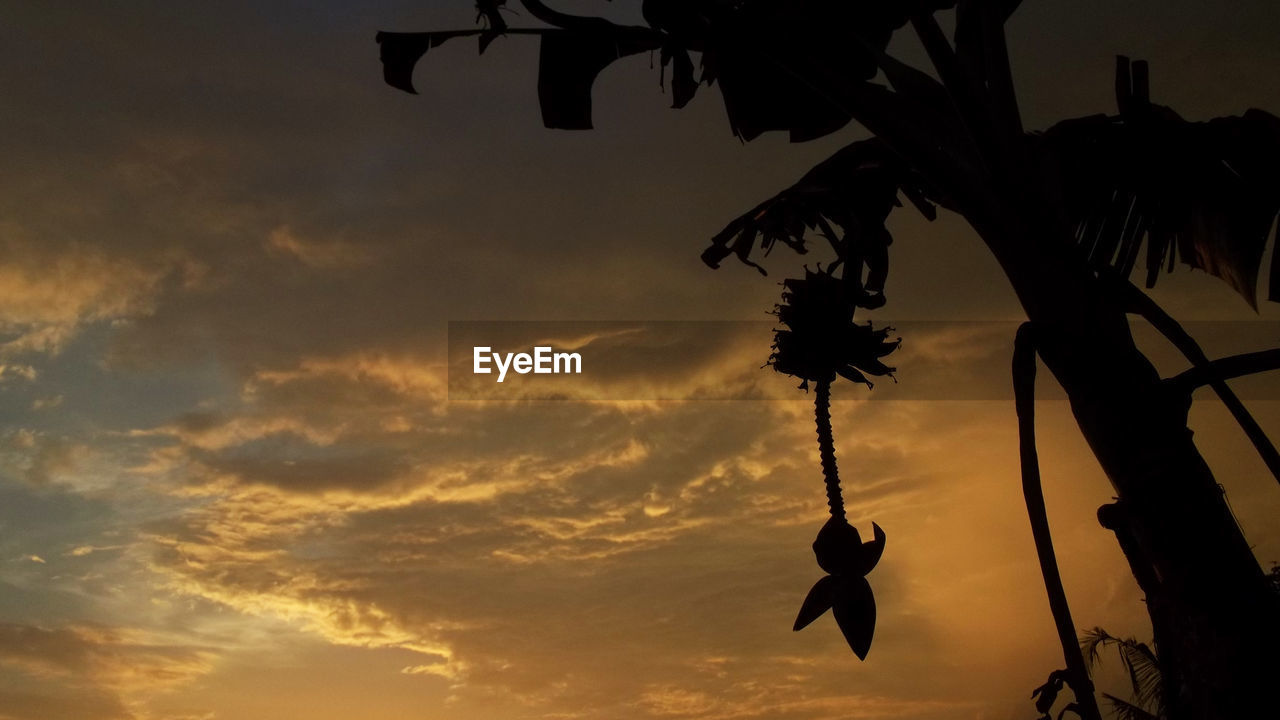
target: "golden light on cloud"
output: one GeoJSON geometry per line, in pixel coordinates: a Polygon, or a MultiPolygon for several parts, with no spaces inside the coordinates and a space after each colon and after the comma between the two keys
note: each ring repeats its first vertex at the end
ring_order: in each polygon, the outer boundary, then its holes
{"type": "MultiPolygon", "coordinates": [[[[100,249],[89,245],[73,245],[61,251],[47,249],[30,240],[23,240],[21,231],[11,227],[0,227],[0,301],[0,331],[5,339],[0,344],[0,357],[11,357],[29,353],[58,353],[86,324],[125,319],[149,312],[160,282],[168,272],[167,263],[147,266],[124,259],[112,258],[100,249]]],[[[34,380],[35,371],[30,366],[16,365],[8,371],[34,380]]]]}

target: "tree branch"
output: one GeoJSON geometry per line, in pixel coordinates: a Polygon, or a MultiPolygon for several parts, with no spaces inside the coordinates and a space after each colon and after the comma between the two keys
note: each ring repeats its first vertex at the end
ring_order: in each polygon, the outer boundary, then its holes
{"type": "MultiPolygon", "coordinates": [[[[1230,388],[1200,347],[1185,329],[1146,294],[1126,280],[1115,278],[1120,284],[1121,290],[1130,304],[1131,309],[1149,322],[1177,348],[1194,366],[1195,378],[1203,377],[1204,382],[1187,388],[1187,392],[1200,384],[1208,384],[1216,393],[1245,433],[1276,480],[1280,483],[1280,453],[1235,393],[1230,388]]],[[[1175,387],[1182,387],[1175,381],[1175,387]]]]}
{"type": "Polygon", "coordinates": [[[1231,356],[1211,361],[1207,365],[1197,366],[1165,381],[1180,391],[1189,393],[1202,386],[1211,384],[1216,380],[1227,380],[1257,373],[1280,370],[1280,348],[1231,356]]]}
{"type": "Polygon", "coordinates": [[[569,30],[595,30],[605,26],[614,27],[615,24],[603,18],[572,15],[558,11],[549,7],[539,0],[520,0],[521,4],[534,18],[558,28],[569,30]]]}

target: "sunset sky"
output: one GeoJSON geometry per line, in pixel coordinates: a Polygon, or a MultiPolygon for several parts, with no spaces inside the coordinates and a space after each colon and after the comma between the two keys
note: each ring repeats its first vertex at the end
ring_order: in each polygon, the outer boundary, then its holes
{"type": "MultiPolygon", "coordinates": [[[[863,132],[857,127],[799,146],[771,134],[745,146],[732,137],[717,90],[704,88],[686,110],[672,111],[647,56],[615,64],[597,81],[593,132],[543,130],[536,101],[537,43],[517,36],[497,40],[482,58],[468,39],[431,50],[416,72],[417,97],[384,86],[374,32],[472,27],[471,2],[138,2],[122,3],[7,2],[0,9],[0,594],[0,720],[378,720],[864,718],[1017,720],[1034,716],[1029,692],[1062,664],[1019,487],[1015,415],[1004,384],[1019,306],[981,242],[952,215],[930,225],[908,208],[896,213],[887,306],[871,316],[902,322],[901,399],[869,402],[866,388],[838,385],[833,425],[851,520],[868,537],[873,519],[889,536],[884,558],[870,577],[880,612],[867,661],[854,658],[829,615],[796,634],[790,624],[819,571],[809,546],[826,515],[808,396],[766,368],[770,326],[760,323],[787,278],[823,256],[773,252],[767,279],[733,261],[712,272],[698,258],[711,234],[863,132]],[[660,353],[604,382],[567,383],[563,402],[531,402],[513,382],[508,396],[450,402],[446,344],[450,322],[467,321],[722,321],[694,353],[660,353]]],[[[1195,119],[1280,107],[1280,16],[1272,0],[1027,1],[1008,27],[1026,126],[1111,110],[1114,55],[1150,60],[1153,99],[1195,119]]],[[[1060,400],[1039,405],[1041,463],[1056,545],[1077,626],[1148,638],[1141,597],[1113,538],[1094,518],[1113,493],[1060,400]]],[[[1198,394],[1192,428],[1261,562],[1280,561],[1277,487],[1220,404],[1198,394]]],[[[1252,310],[1219,280],[1180,267],[1152,293],[1173,314],[1209,329],[1210,354],[1275,347],[1280,307],[1252,310]]],[[[1280,382],[1240,385],[1263,428],[1280,435],[1280,382]]],[[[1163,370],[1185,368],[1144,333],[1163,370]]],[[[905,36],[892,50],[915,62],[921,55],[905,36]]],[[[638,1],[603,8],[630,18],[638,1]]],[[[1103,677],[1104,690],[1126,694],[1117,677],[1103,677]]]]}

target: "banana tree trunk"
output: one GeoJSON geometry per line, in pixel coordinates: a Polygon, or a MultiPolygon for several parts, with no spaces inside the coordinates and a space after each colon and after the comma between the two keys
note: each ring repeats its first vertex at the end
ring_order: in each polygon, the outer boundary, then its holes
{"type": "MultiPolygon", "coordinates": [[[[1222,491],[1195,446],[1186,423],[1185,399],[1163,396],[1158,386],[1134,386],[1126,393],[1101,397],[1095,390],[1064,382],[1075,417],[1117,492],[1118,502],[1100,508],[1099,520],[1114,532],[1145,595],[1163,672],[1170,718],[1234,718],[1256,716],[1269,702],[1270,687],[1280,675],[1277,605],[1259,566],[1227,506],[1222,491]]],[[[1143,366],[1146,360],[1135,356],[1123,362],[1143,366]]],[[[1063,358],[1057,364],[1070,364],[1073,359],[1063,358]]]]}
{"type": "MultiPolygon", "coordinates": [[[[1042,359],[1068,396],[1075,420],[1116,491],[1117,502],[1099,509],[1099,522],[1116,534],[1133,573],[1144,592],[1162,669],[1168,717],[1174,720],[1222,720],[1257,716],[1273,702],[1271,689],[1280,677],[1280,604],[1228,507],[1221,489],[1195,445],[1186,421],[1191,397],[1162,383],[1152,364],[1138,351],[1131,337],[1123,300],[1082,264],[1060,232],[995,231],[990,224],[983,235],[1009,277],[1030,319],[1036,324],[1042,359]]],[[[1047,223],[1026,222],[1024,214],[1020,228],[1052,227],[1047,223]]]]}

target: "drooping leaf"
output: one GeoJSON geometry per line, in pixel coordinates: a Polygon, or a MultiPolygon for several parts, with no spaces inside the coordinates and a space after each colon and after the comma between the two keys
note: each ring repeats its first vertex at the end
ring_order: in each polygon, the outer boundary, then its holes
{"type": "MultiPolygon", "coordinates": [[[[480,14],[490,26],[482,30],[406,33],[381,32],[377,34],[386,83],[394,87],[416,95],[412,82],[412,73],[416,64],[427,51],[455,37],[480,35],[480,53],[500,34],[541,35],[538,83],[538,94],[545,127],[563,129],[587,129],[591,127],[591,92],[593,83],[601,70],[620,58],[656,49],[663,45],[664,35],[649,28],[617,25],[599,18],[585,18],[584,29],[508,29],[497,12],[497,6],[504,3],[491,1],[479,5],[480,14]]],[[[692,64],[686,54],[677,59],[677,94],[687,102],[686,94],[691,94],[692,64]]]]}
{"type": "Polygon", "coordinates": [[[836,580],[833,576],[827,575],[816,582],[807,595],[793,625],[793,631],[798,631],[807,626],[831,608],[835,602],[836,580]]]}
{"type": "Polygon", "coordinates": [[[376,41],[380,46],[380,57],[383,67],[384,80],[388,85],[411,94],[418,94],[412,83],[412,76],[415,65],[425,53],[449,40],[457,37],[479,35],[482,31],[468,30],[466,31],[451,31],[412,33],[380,32],[376,34],[376,41]]]}
{"type": "MultiPolygon", "coordinates": [[[[1280,206],[1280,118],[1254,108],[1241,116],[1198,122],[1186,121],[1170,109],[1149,102],[1144,65],[1120,60],[1117,87],[1121,115],[1087,117],[1059,123],[1037,138],[1048,180],[1055,185],[1066,219],[1076,225],[1080,248],[1095,266],[1112,268],[1127,277],[1142,257],[1140,246],[1145,241],[1146,286],[1153,286],[1163,268],[1172,269],[1175,259],[1223,279],[1256,309],[1258,275],[1268,236],[1280,206]]],[[[1271,300],[1280,301],[1280,263],[1272,262],[1271,300]]]]}
{"type": "Polygon", "coordinates": [[[1085,660],[1087,669],[1091,670],[1101,659],[1101,648],[1113,639],[1105,630],[1099,627],[1095,627],[1081,634],[1080,641],[1081,650],[1085,660]]]}
{"type": "Polygon", "coordinates": [[[538,82],[538,93],[544,124],[547,128],[564,129],[590,129],[592,125],[591,88],[598,74],[607,66],[622,57],[656,49],[661,46],[662,36],[646,29],[614,26],[607,34],[602,32],[557,31],[545,33],[541,43],[538,82]]]}
{"type": "Polygon", "coordinates": [[[1146,644],[1129,639],[1118,646],[1122,658],[1122,662],[1129,676],[1135,700],[1140,705],[1151,707],[1155,706],[1161,701],[1162,687],[1162,674],[1155,655],[1146,644]]]}
{"type": "Polygon", "coordinates": [[[712,244],[701,257],[712,268],[729,255],[735,253],[746,262],[757,238],[766,253],[779,242],[801,253],[807,252],[806,233],[817,228],[836,251],[839,263],[846,263],[844,275],[857,304],[866,308],[883,303],[882,291],[887,269],[887,247],[893,240],[884,224],[891,210],[900,205],[897,194],[901,191],[929,220],[937,216],[931,199],[938,195],[878,139],[859,141],[845,147],[806,173],[797,183],[735,219],[712,239],[712,244]],[[868,272],[864,283],[863,266],[868,272]]]}
{"type": "Polygon", "coordinates": [[[683,108],[694,97],[699,83],[694,76],[694,66],[687,49],[667,43],[662,47],[661,62],[664,75],[667,65],[672,65],[672,75],[671,84],[673,100],[672,107],[676,109],[683,108]]]}
{"type": "Polygon", "coordinates": [[[1056,670],[1049,675],[1046,682],[1034,690],[1031,696],[1035,703],[1036,710],[1043,715],[1047,715],[1048,711],[1052,708],[1064,686],[1066,675],[1064,670],[1056,670]]]}
{"type": "Polygon", "coordinates": [[[857,657],[861,660],[865,660],[873,638],[876,619],[876,609],[871,587],[864,577],[840,577],[837,588],[836,599],[832,609],[834,617],[846,640],[857,657]]]}
{"type": "Polygon", "coordinates": [[[749,266],[755,268],[762,276],[767,274],[763,268],[749,259],[758,229],[744,225],[730,226],[713,238],[712,245],[705,250],[701,256],[702,261],[712,268],[718,268],[720,262],[730,255],[737,255],[740,261],[749,266]]]}
{"type": "MultiPolygon", "coordinates": [[[[905,122],[909,116],[893,93],[868,81],[878,73],[877,54],[884,51],[894,31],[905,24],[909,10],[933,11],[954,6],[956,0],[927,0],[909,5],[895,0],[755,0],[749,3],[720,0],[646,0],[641,9],[649,27],[620,26],[602,18],[571,15],[538,4],[525,7],[533,17],[548,24],[550,28],[508,28],[499,11],[505,0],[479,0],[477,19],[486,22],[483,30],[416,34],[383,33],[379,41],[398,35],[417,35],[413,41],[396,41],[390,52],[384,50],[384,74],[391,85],[413,93],[410,77],[414,64],[432,44],[459,35],[479,35],[481,53],[500,34],[541,34],[543,39],[538,88],[546,126],[574,130],[590,127],[590,86],[602,68],[620,57],[661,47],[672,66],[673,106],[682,108],[692,98],[699,82],[719,82],[731,128],[742,140],[750,140],[769,130],[787,131],[795,142],[821,137],[846,125],[853,116],[878,127],[905,122]],[[695,81],[690,52],[701,53],[702,76],[695,81]]],[[[914,128],[912,145],[929,147],[933,136],[928,128],[914,128]]]]}

